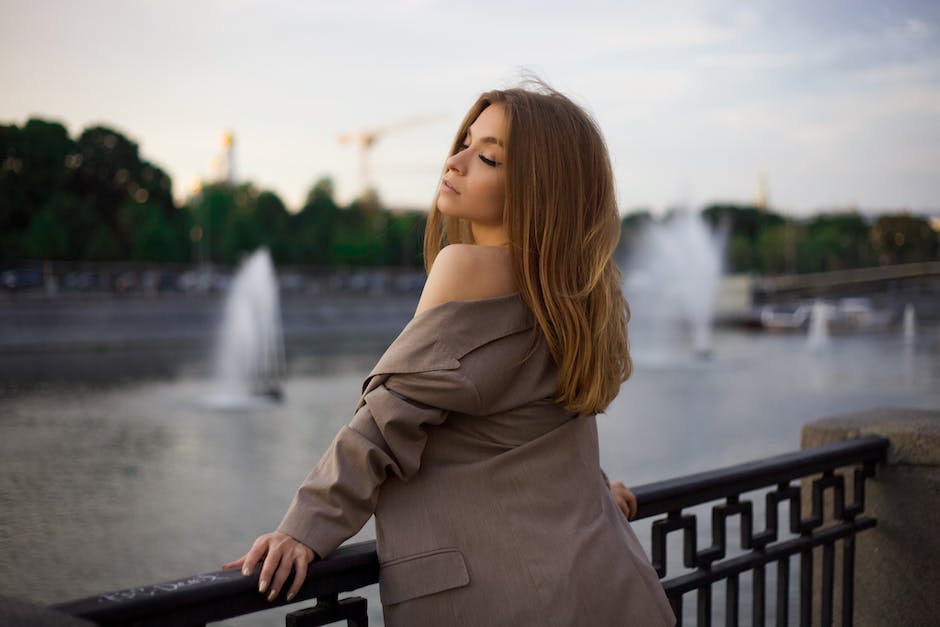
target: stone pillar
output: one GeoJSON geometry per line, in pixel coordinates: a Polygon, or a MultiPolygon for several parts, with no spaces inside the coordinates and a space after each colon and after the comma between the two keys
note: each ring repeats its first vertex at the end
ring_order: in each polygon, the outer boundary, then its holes
{"type": "MultiPolygon", "coordinates": [[[[878,467],[876,477],[866,481],[865,515],[877,518],[877,526],[858,535],[856,540],[854,606],[854,623],[859,626],[934,625],[940,616],[940,410],[879,409],[821,419],[805,425],[802,430],[802,447],[806,448],[869,435],[878,435],[891,440],[886,463],[878,467]]],[[[840,624],[841,581],[837,575],[834,604],[836,613],[834,625],[840,624]]],[[[815,577],[814,624],[818,624],[820,585],[817,568],[815,577]]],[[[847,499],[852,499],[851,481],[847,481],[847,499]]],[[[839,550],[835,569],[838,574],[841,557],[839,550]]],[[[831,512],[827,503],[827,516],[831,512]]]]}

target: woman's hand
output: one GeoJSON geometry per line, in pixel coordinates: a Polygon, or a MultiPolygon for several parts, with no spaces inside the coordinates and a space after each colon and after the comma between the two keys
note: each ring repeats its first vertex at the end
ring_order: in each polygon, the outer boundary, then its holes
{"type": "Polygon", "coordinates": [[[638,507],[636,497],[629,488],[627,488],[622,482],[614,481],[609,483],[611,495],[615,503],[621,510],[627,519],[630,520],[636,515],[638,507]]]}
{"type": "Polygon", "coordinates": [[[293,568],[295,572],[292,585],[286,596],[286,601],[291,601],[300,589],[306,577],[308,564],[316,558],[316,553],[309,547],[286,534],[279,532],[273,532],[258,537],[248,552],[237,560],[224,565],[223,569],[237,568],[241,567],[243,575],[250,575],[258,562],[263,560],[259,581],[259,592],[264,593],[270,589],[266,599],[270,602],[274,600],[284,585],[293,568]]]}

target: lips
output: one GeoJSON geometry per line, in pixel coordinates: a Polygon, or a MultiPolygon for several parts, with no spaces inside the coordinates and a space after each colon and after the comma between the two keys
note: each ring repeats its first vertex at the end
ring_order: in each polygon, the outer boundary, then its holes
{"type": "Polygon", "coordinates": [[[442,187],[446,190],[458,195],[459,195],[459,192],[445,179],[443,180],[442,181],[442,187]]]}

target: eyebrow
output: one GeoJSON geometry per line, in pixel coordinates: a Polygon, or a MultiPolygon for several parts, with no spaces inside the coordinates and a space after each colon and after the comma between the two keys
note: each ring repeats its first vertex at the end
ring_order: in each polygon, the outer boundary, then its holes
{"type": "MultiPolygon", "coordinates": [[[[489,144],[495,144],[501,147],[505,147],[503,141],[498,138],[489,136],[491,137],[485,137],[480,140],[482,143],[489,144]]],[[[466,133],[467,136],[472,137],[472,133],[470,128],[468,126],[466,133]]]]}

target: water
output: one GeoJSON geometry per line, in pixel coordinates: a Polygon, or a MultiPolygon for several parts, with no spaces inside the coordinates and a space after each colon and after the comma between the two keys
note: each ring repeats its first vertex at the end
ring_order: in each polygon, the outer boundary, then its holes
{"type": "Polygon", "coordinates": [[[682,209],[663,222],[649,222],[630,257],[625,274],[624,290],[631,304],[634,323],[643,327],[643,334],[634,334],[635,341],[646,351],[654,350],[663,355],[670,356],[692,352],[706,357],[713,347],[711,337],[717,289],[722,273],[722,261],[725,237],[708,226],[701,214],[682,209]]]}
{"type": "Polygon", "coordinates": [[[808,344],[811,349],[816,350],[821,350],[828,344],[829,338],[829,316],[830,306],[819,299],[813,302],[811,310],[808,337],[808,344]]]}
{"type": "Polygon", "coordinates": [[[915,308],[912,304],[907,303],[903,311],[903,321],[902,325],[903,331],[903,336],[905,343],[912,344],[916,341],[917,333],[917,328],[915,308]]]}
{"type": "Polygon", "coordinates": [[[239,268],[227,297],[215,355],[215,389],[208,399],[211,406],[233,409],[281,398],[281,379],[284,373],[284,351],[278,288],[270,255],[267,249],[261,248],[250,256],[239,268]]]}
{"type": "MultiPolygon", "coordinates": [[[[245,552],[256,535],[275,529],[294,491],[339,428],[350,418],[363,376],[370,366],[363,359],[339,357],[328,366],[334,373],[291,377],[284,382],[285,403],[228,411],[204,410],[204,397],[214,389],[211,380],[145,381],[111,388],[60,384],[0,398],[3,438],[0,449],[5,468],[0,480],[0,594],[47,603],[214,570],[245,552]]],[[[283,624],[283,620],[254,616],[233,625],[283,624]]],[[[373,610],[380,613],[376,589],[371,593],[373,610]]],[[[369,527],[363,537],[374,537],[369,527]]]]}
{"type": "MultiPolygon", "coordinates": [[[[174,379],[129,381],[118,385],[40,382],[25,389],[4,388],[0,395],[0,460],[0,593],[46,603],[213,570],[244,552],[255,536],[276,527],[294,491],[343,423],[349,420],[364,377],[381,351],[378,347],[370,354],[295,357],[284,383],[284,404],[232,412],[206,411],[199,402],[211,388],[211,379],[181,373],[174,379]]],[[[712,360],[679,357],[666,361],[637,356],[635,374],[606,414],[598,417],[602,463],[609,476],[635,485],[799,449],[800,426],[814,418],[876,407],[940,407],[940,330],[921,322],[916,343],[906,345],[900,331],[878,335],[833,335],[823,349],[811,352],[803,335],[752,334],[719,330],[712,339],[712,360]]],[[[283,625],[282,612],[270,617],[253,616],[226,624],[283,625]]],[[[381,624],[376,586],[366,589],[373,624],[381,624]]],[[[649,525],[640,521],[635,528],[648,550],[649,525]]],[[[369,525],[357,539],[372,537],[369,525]]]]}

